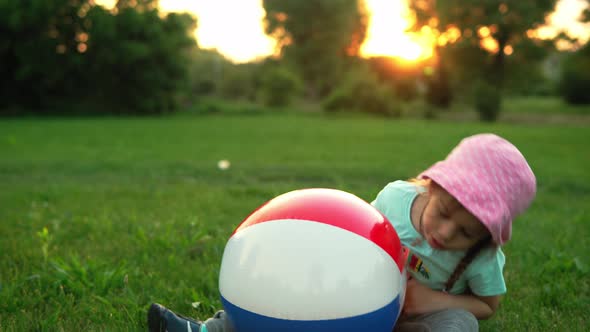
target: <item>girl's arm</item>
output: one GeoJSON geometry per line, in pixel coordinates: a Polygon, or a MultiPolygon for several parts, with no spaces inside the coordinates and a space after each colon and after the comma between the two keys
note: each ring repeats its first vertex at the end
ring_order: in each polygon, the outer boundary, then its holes
{"type": "Polygon", "coordinates": [[[485,319],[489,318],[495,313],[500,301],[500,295],[494,296],[485,296],[487,297],[466,294],[464,295],[454,295],[431,289],[413,279],[407,281],[403,311],[403,315],[411,316],[433,312],[445,309],[456,308],[466,310],[474,314],[477,319],[485,319]]]}

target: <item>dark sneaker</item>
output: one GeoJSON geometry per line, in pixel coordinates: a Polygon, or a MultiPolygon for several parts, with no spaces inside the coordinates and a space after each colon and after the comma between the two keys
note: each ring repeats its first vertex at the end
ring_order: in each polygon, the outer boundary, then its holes
{"type": "Polygon", "coordinates": [[[205,326],[202,322],[198,321],[178,315],[159,304],[153,303],[150,307],[147,315],[149,332],[197,332],[201,331],[206,332],[207,330],[205,326]]]}

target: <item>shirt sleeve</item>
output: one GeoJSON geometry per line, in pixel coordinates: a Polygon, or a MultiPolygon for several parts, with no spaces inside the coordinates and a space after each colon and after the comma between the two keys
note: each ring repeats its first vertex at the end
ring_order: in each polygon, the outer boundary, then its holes
{"type": "Polygon", "coordinates": [[[469,287],[474,294],[480,296],[492,296],[504,294],[507,291],[505,281],[503,275],[503,270],[505,263],[505,257],[500,248],[483,253],[481,259],[477,259],[473,262],[468,281],[469,287]]]}
{"type": "Polygon", "coordinates": [[[392,202],[398,202],[400,198],[400,192],[399,188],[401,181],[397,181],[388,184],[378,193],[376,197],[371,203],[375,208],[388,218],[392,217],[390,209],[392,202]]]}

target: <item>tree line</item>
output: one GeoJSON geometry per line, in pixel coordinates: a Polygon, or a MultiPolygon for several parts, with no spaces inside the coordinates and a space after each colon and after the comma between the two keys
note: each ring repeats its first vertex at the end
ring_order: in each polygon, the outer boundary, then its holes
{"type": "MultiPolygon", "coordinates": [[[[383,58],[362,59],[358,54],[367,32],[368,16],[362,0],[264,0],[266,34],[275,37],[279,45],[278,56],[247,64],[235,65],[214,51],[200,50],[192,35],[198,21],[188,14],[161,14],[155,0],[119,0],[112,11],[96,5],[90,0],[0,0],[0,55],[2,62],[0,81],[0,113],[18,113],[25,109],[40,113],[96,112],[153,114],[173,111],[183,104],[199,103],[200,97],[210,95],[262,103],[272,106],[284,106],[297,97],[318,102],[328,111],[351,109],[389,115],[400,114],[399,104],[419,97],[438,107],[445,108],[458,99],[470,99],[481,113],[484,120],[497,118],[503,94],[562,94],[568,101],[577,103],[590,102],[585,92],[590,84],[590,70],[582,70],[590,63],[588,45],[575,53],[565,55],[555,52],[553,42],[534,38],[532,31],[545,22],[545,17],[554,10],[556,0],[509,2],[498,0],[483,1],[467,0],[410,0],[409,4],[416,17],[415,30],[427,29],[438,39],[434,58],[410,65],[383,58]],[[561,68],[557,77],[547,79],[547,56],[558,57],[561,68]],[[484,39],[490,40],[496,51],[486,50],[482,43],[484,39]]],[[[232,25],[229,21],[226,33],[231,33],[232,25]]]]}
{"type": "Polygon", "coordinates": [[[92,4],[92,0],[1,0],[0,5],[0,56],[2,64],[0,68],[0,108],[6,112],[16,112],[26,109],[36,112],[65,113],[76,111],[119,113],[123,112],[156,113],[172,111],[175,107],[175,95],[185,82],[188,62],[188,50],[196,44],[191,35],[196,20],[187,14],[176,14],[160,15],[154,1],[120,0],[113,11],[92,4]]]}

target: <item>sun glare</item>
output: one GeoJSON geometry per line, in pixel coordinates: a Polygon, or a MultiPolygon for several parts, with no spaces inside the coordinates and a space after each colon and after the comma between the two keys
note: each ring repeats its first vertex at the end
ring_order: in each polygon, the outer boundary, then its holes
{"type": "MultiPolygon", "coordinates": [[[[200,47],[210,49],[216,49],[230,60],[239,63],[246,62],[271,55],[275,53],[276,41],[265,34],[263,18],[265,14],[261,0],[160,0],[159,5],[162,12],[185,11],[194,14],[198,21],[195,35],[200,47]]],[[[407,31],[415,19],[410,12],[406,0],[364,0],[369,18],[367,36],[360,50],[362,57],[384,56],[395,57],[408,61],[418,61],[432,57],[435,40],[441,45],[457,40],[461,35],[468,36],[476,33],[482,38],[481,45],[490,52],[499,52],[497,43],[491,38],[489,28],[483,27],[476,31],[467,30],[462,33],[456,27],[442,33],[436,33],[431,26],[436,27],[436,22],[432,22],[416,34],[407,31]]],[[[559,0],[555,13],[548,18],[549,24],[537,30],[530,30],[526,35],[543,38],[547,38],[555,35],[562,29],[584,41],[590,39],[590,23],[584,24],[576,22],[571,18],[579,16],[582,10],[587,7],[587,2],[580,0],[559,0]]],[[[115,4],[116,0],[95,0],[94,2],[110,9],[115,4]]],[[[502,50],[508,55],[513,52],[512,47],[502,50]]]]}
{"type": "Polygon", "coordinates": [[[407,4],[405,0],[396,1],[386,0],[364,0],[369,17],[369,22],[366,40],[361,47],[361,56],[367,57],[372,56],[384,56],[397,57],[406,60],[416,60],[428,58],[432,56],[432,49],[433,39],[426,36],[415,33],[409,33],[407,30],[413,22],[413,18],[410,14],[407,4]]]}
{"type": "MultiPolygon", "coordinates": [[[[560,0],[557,4],[555,10],[547,19],[548,24],[545,25],[535,31],[531,30],[527,35],[544,39],[553,37],[563,31],[567,34],[573,37],[579,38],[581,43],[583,44],[590,39],[590,23],[582,23],[576,20],[582,15],[583,10],[589,7],[589,3],[583,0],[560,0]]],[[[572,44],[564,40],[560,40],[557,44],[557,48],[563,50],[571,48],[572,44]]]]}
{"type": "MultiPolygon", "coordinates": [[[[261,0],[194,0],[190,1],[178,0],[159,0],[160,11],[167,12],[189,12],[197,17],[197,28],[195,32],[196,40],[201,48],[210,49],[215,49],[229,59],[237,63],[247,62],[274,54],[276,41],[265,34],[263,23],[264,11],[261,0]]],[[[95,3],[110,9],[116,4],[116,0],[95,0],[95,3]]]]}
{"type": "Polygon", "coordinates": [[[275,41],[264,33],[263,19],[265,14],[261,0],[197,0],[189,1],[167,0],[160,0],[160,6],[163,11],[188,11],[193,13],[197,16],[198,22],[196,32],[197,41],[200,47],[210,49],[216,49],[222,54],[235,62],[245,62],[270,55],[274,53],[275,41]]]}

